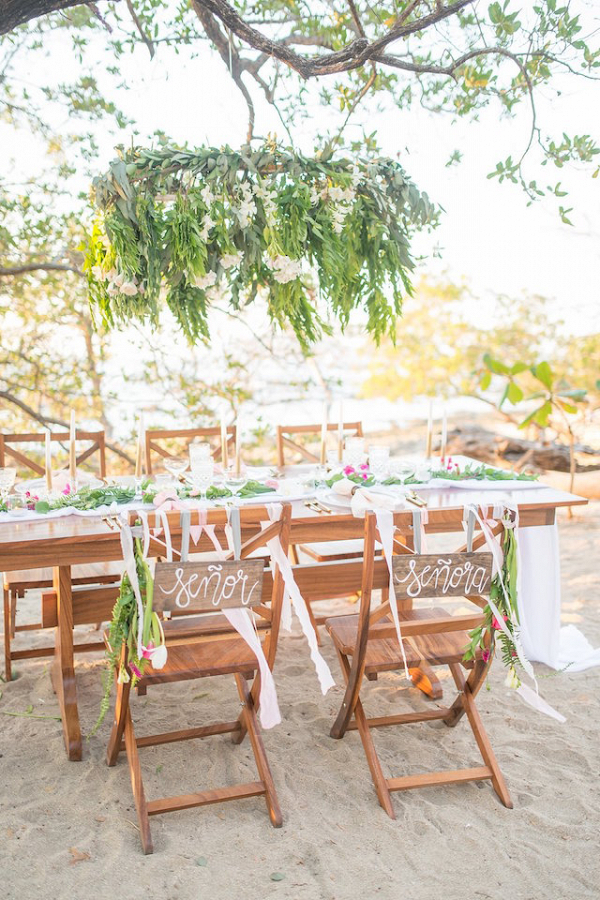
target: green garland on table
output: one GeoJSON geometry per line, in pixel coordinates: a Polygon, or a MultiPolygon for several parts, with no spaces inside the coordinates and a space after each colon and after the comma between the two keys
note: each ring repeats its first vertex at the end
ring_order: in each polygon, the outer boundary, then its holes
{"type": "Polygon", "coordinates": [[[378,341],[386,332],[393,336],[404,293],[411,293],[409,274],[414,267],[408,247],[414,231],[436,225],[438,212],[425,193],[418,190],[395,159],[334,159],[330,149],[310,158],[270,141],[256,148],[203,147],[195,150],[173,146],[121,149],[106,174],[93,180],[92,197],[97,213],[87,244],[85,264],[91,302],[108,328],[137,319],[157,326],[163,297],[189,342],[209,338],[208,311],[212,303],[228,303],[235,311],[264,296],[272,321],[282,327],[289,323],[305,348],[331,329],[314,308],[315,278],[321,295],[333,316],[345,327],[354,308],[368,312],[367,329],[378,341]]]}
{"type": "MultiPolygon", "coordinates": [[[[467,464],[464,469],[451,471],[443,468],[432,471],[427,479],[419,479],[413,474],[406,478],[391,476],[383,480],[381,484],[386,486],[427,484],[431,479],[443,479],[457,482],[469,480],[488,481],[510,481],[514,480],[531,482],[540,479],[538,474],[513,473],[482,465],[475,467],[471,464],[467,464]]],[[[355,469],[349,465],[341,472],[337,473],[327,480],[326,484],[330,487],[336,482],[344,478],[364,487],[369,487],[376,483],[370,471],[368,464],[364,464],[355,469]]]]}
{"type": "Polygon", "coordinates": [[[484,608],[485,623],[469,632],[470,641],[462,658],[466,662],[473,660],[480,648],[485,663],[492,658],[499,643],[503,664],[508,670],[506,682],[510,687],[518,687],[521,682],[516,668],[519,663],[515,641],[515,629],[519,624],[519,618],[517,602],[517,541],[514,527],[508,519],[504,519],[504,532],[502,546],[504,556],[501,570],[493,579],[490,590],[490,597],[503,619],[510,637],[501,630],[489,604],[484,608]],[[502,582],[506,591],[506,597],[502,586],[502,582]]]}

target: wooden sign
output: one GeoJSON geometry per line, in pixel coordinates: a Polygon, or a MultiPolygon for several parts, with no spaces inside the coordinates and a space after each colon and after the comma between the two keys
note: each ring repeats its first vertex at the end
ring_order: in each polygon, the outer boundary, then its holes
{"type": "Polygon", "coordinates": [[[407,598],[437,598],[476,595],[488,595],[492,578],[492,566],[493,562],[491,553],[441,553],[431,554],[394,556],[392,561],[395,593],[398,599],[407,598]]]}
{"type": "Polygon", "coordinates": [[[225,608],[253,607],[261,602],[264,567],[264,561],[260,559],[247,559],[242,561],[236,560],[202,562],[157,562],[155,571],[153,605],[155,611],[182,609],[207,612],[225,608]]]}

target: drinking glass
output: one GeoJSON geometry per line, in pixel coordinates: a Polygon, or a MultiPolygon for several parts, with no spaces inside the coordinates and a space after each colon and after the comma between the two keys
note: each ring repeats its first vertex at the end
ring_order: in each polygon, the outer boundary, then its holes
{"type": "Polygon", "coordinates": [[[362,462],[364,454],[365,442],[363,438],[357,437],[352,437],[345,440],[344,461],[353,468],[357,468],[362,462]]]}
{"type": "Polygon", "coordinates": [[[371,445],[369,448],[369,464],[370,470],[375,480],[379,482],[384,480],[387,476],[389,471],[389,447],[378,445],[371,445]]]}
{"type": "Polygon", "coordinates": [[[190,462],[192,463],[194,459],[198,460],[203,459],[210,459],[212,455],[212,449],[210,444],[206,442],[192,442],[189,446],[189,450],[190,462]]]}
{"type": "Polygon", "coordinates": [[[0,497],[5,501],[16,480],[17,469],[13,467],[0,467],[0,497]]]}
{"type": "Polygon", "coordinates": [[[191,472],[195,487],[199,488],[201,492],[201,500],[207,501],[207,491],[212,482],[214,474],[214,463],[212,459],[201,458],[196,460],[192,459],[191,472]]]}
{"type": "Polygon", "coordinates": [[[184,457],[169,457],[164,460],[165,470],[172,476],[172,480],[176,483],[179,481],[179,477],[188,469],[189,461],[184,457]]]}
{"type": "Polygon", "coordinates": [[[241,492],[248,482],[247,474],[242,471],[238,473],[235,472],[235,468],[230,468],[225,475],[225,485],[235,497],[240,497],[241,492]]]}

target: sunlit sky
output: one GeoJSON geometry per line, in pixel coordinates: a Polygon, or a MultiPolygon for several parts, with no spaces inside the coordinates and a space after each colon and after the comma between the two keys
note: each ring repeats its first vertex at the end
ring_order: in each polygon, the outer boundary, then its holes
{"type": "MultiPolygon", "coordinates": [[[[551,298],[551,314],[566,319],[568,329],[576,333],[598,330],[598,294],[600,282],[600,178],[592,180],[588,172],[539,167],[532,157],[527,175],[543,184],[562,181],[571,192],[564,205],[573,208],[574,228],[560,223],[556,203],[550,200],[527,207],[525,197],[518,187],[485,178],[499,159],[519,156],[527,142],[531,123],[528,109],[524,104],[517,120],[499,120],[497,109],[483,112],[480,122],[453,122],[449,116],[436,116],[416,106],[408,113],[391,106],[383,113],[374,112],[366,101],[347,129],[346,136],[358,138],[363,124],[368,132],[375,131],[384,154],[398,157],[417,185],[445,209],[438,230],[418,236],[413,249],[426,258],[418,265],[421,274],[446,274],[455,281],[465,281],[477,298],[467,310],[480,325],[493,311],[495,294],[539,294],[551,298]],[[463,154],[462,164],[449,168],[445,165],[455,148],[463,154]]],[[[121,108],[135,119],[143,140],[158,128],[177,142],[241,145],[245,139],[248,112],[222,61],[205,47],[199,59],[189,61],[161,46],[152,62],[143,47],[119,66],[130,88],[115,97],[121,108]]],[[[570,79],[559,98],[538,95],[538,119],[544,133],[560,139],[561,132],[598,135],[600,84],[570,79]]],[[[66,81],[77,73],[64,37],[54,37],[49,58],[40,66],[40,58],[22,61],[17,75],[25,82],[66,81]]],[[[0,129],[0,164],[27,175],[43,162],[42,145],[3,125],[0,129]]],[[[310,153],[316,133],[323,132],[337,110],[328,110],[312,104],[310,118],[294,123],[293,135],[298,148],[310,153]]],[[[275,132],[285,140],[283,128],[273,109],[257,96],[257,136],[275,132]]],[[[98,171],[103,171],[113,154],[113,139],[98,128],[99,146],[98,171]]],[[[104,56],[99,48],[97,72],[101,73],[104,56]]],[[[132,133],[121,133],[120,140],[126,144],[132,133]]]]}

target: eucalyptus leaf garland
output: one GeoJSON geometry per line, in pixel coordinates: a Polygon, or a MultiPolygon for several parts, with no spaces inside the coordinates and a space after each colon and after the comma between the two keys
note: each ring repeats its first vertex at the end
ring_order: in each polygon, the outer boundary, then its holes
{"type": "Polygon", "coordinates": [[[195,150],[166,146],[155,149],[121,149],[106,174],[93,180],[92,198],[97,212],[87,244],[85,265],[91,302],[108,328],[136,319],[156,327],[163,298],[190,342],[209,338],[208,314],[211,304],[226,304],[237,311],[263,296],[272,321],[282,327],[290,325],[305,348],[331,328],[316,309],[316,294],[325,301],[329,315],[346,327],[353,309],[364,309],[368,312],[367,330],[378,340],[386,333],[394,334],[404,295],[411,292],[410,273],[414,267],[409,248],[414,231],[436,225],[438,212],[425,193],[419,192],[398,162],[390,159],[334,159],[329,151],[310,159],[269,141],[256,150],[206,147],[195,150]]]}

